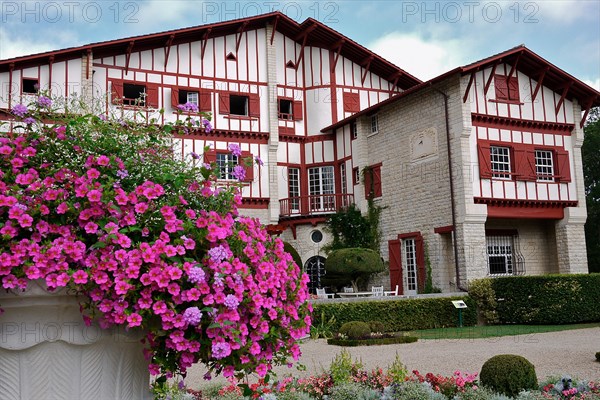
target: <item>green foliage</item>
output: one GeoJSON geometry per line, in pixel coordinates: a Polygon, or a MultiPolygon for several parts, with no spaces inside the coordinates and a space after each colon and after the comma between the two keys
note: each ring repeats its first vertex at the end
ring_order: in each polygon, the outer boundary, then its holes
{"type": "Polygon", "coordinates": [[[428,383],[423,383],[412,381],[408,381],[400,384],[393,385],[383,392],[387,397],[387,399],[398,400],[448,400],[442,393],[435,392],[428,383]]]}
{"type": "Polygon", "coordinates": [[[362,384],[355,382],[349,382],[334,386],[331,391],[328,397],[329,400],[346,400],[350,399],[363,400],[381,400],[381,395],[379,392],[364,386],[362,384]]]}
{"type": "Polygon", "coordinates": [[[335,316],[333,315],[326,319],[324,311],[321,311],[321,316],[318,323],[312,323],[310,330],[310,335],[312,339],[325,338],[329,338],[333,337],[334,331],[334,327],[336,320],[335,316]]]}
{"type": "Polygon", "coordinates": [[[376,251],[365,248],[345,248],[332,251],[326,260],[325,265],[326,275],[322,281],[325,285],[329,280],[351,282],[355,289],[363,282],[365,282],[371,274],[384,271],[384,265],[379,255],[376,251]]]}
{"type": "Polygon", "coordinates": [[[346,347],[370,346],[375,345],[399,344],[408,343],[413,343],[419,340],[414,336],[398,336],[394,337],[371,338],[361,339],[350,339],[332,338],[327,340],[328,345],[334,345],[346,347]]]}
{"type": "Polygon", "coordinates": [[[500,324],[566,324],[592,322],[600,322],[600,289],[600,274],[572,274],[570,275],[556,275],[509,277],[493,278],[491,282],[497,302],[497,311],[500,324]]]}
{"type": "Polygon", "coordinates": [[[339,333],[346,336],[351,339],[359,339],[367,337],[371,332],[369,324],[365,322],[359,321],[352,321],[344,324],[339,328],[339,333]]]}
{"type": "Polygon", "coordinates": [[[345,208],[340,210],[328,218],[327,223],[327,230],[331,233],[332,239],[331,243],[322,248],[328,253],[335,250],[347,248],[369,248],[377,251],[380,249],[374,247],[374,243],[375,239],[372,234],[371,222],[368,217],[363,216],[360,210],[353,204],[345,208]]]}
{"type": "Polygon", "coordinates": [[[492,279],[487,278],[471,281],[469,284],[469,296],[473,298],[477,303],[478,312],[483,318],[487,324],[494,324],[498,323],[497,304],[494,290],[492,287],[492,279]]]}
{"type": "Polygon", "coordinates": [[[505,395],[515,397],[522,390],[538,389],[538,384],[534,366],[528,360],[521,356],[515,355],[505,354],[492,357],[483,364],[480,375],[480,380],[482,385],[505,395]]]}
{"type": "Polygon", "coordinates": [[[284,241],[284,251],[290,254],[297,265],[302,268],[303,264],[302,265],[302,260],[299,254],[295,248],[289,243],[284,241]]]}
{"type": "Polygon", "coordinates": [[[405,365],[401,361],[401,360],[399,355],[397,351],[395,358],[392,364],[388,368],[388,374],[393,380],[393,381],[397,383],[404,382],[409,373],[405,365]]]}
{"type": "Polygon", "coordinates": [[[356,375],[357,371],[363,368],[362,362],[358,360],[352,360],[351,354],[347,350],[343,349],[340,353],[335,356],[331,363],[329,371],[335,385],[339,385],[339,384],[352,381],[352,376],[356,375]]]}
{"type": "Polygon", "coordinates": [[[432,273],[432,268],[428,250],[428,246],[425,244],[424,248],[424,252],[426,269],[426,280],[424,285],[424,289],[423,293],[427,294],[430,293],[441,293],[441,289],[437,287],[433,286],[432,273]]]}
{"type": "MultiPolygon", "coordinates": [[[[276,396],[276,400],[313,400],[314,398],[309,394],[305,392],[296,392],[286,391],[284,392],[278,392],[276,396]]],[[[267,400],[267,398],[263,396],[263,399],[267,400]]]]}
{"type": "Polygon", "coordinates": [[[370,328],[371,332],[377,333],[381,333],[385,332],[385,324],[379,321],[372,320],[367,322],[370,328]]]}
{"type": "Polygon", "coordinates": [[[485,387],[481,387],[474,389],[468,385],[463,392],[459,392],[452,400],[512,400],[505,395],[496,393],[492,390],[485,387]]]}
{"type": "Polygon", "coordinates": [[[340,326],[347,322],[354,321],[365,321],[377,320],[385,324],[385,332],[394,332],[447,327],[456,327],[458,323],[457,312],[450,300],[464,300],[469,307],[463,310],[463,326],[471,326],[477,323],[475,302],[470,297],[452,297],[450,298],[437,298],[396,300],[317,304],[313,304],[314,310],[313,315],[314,319],[313,324],[319,324],[319,317],[327,319],[336,316],[334,330],[338,330],[340,326]]]}
{"type": "Polygon", "coordinates": [[[587,214],[587,220],[585,225],[586,243],[589,272],[600,272],[600,108],[595,108],[590,112],[587,124],[584,128],[585,139],[582,148],[583,171],[584,177],[586,198],[587,214]]]}

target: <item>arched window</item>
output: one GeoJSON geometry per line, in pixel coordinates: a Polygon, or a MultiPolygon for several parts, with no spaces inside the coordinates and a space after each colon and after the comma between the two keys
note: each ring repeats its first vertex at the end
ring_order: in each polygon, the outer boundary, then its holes
{"type": "Polygon", "coordinates": [[[325,258],[321,256],[314,256],[309,258],[305,264],[305,270],[308,275],[310,280],[308,284],[309,292],[312,293],[316,293],[316,289],[321,287],[320,283],[321,277],[325,274],[325,270],[324,266],[325,262],[325,258]]]}

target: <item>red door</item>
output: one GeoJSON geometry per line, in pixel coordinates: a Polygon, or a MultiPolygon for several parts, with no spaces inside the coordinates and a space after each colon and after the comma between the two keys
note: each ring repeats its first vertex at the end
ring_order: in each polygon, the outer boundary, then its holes
{"type": "Polygon", "coordinates": [[[391,290],[394,290],[397,284],[399,289],[397,294],[402,295],[403,293],[402,272],[401,249],[401,241],[398,239],[394,240],[390,240],[388,243],[389,255],[389,268],[390,276],[391,290]]]}

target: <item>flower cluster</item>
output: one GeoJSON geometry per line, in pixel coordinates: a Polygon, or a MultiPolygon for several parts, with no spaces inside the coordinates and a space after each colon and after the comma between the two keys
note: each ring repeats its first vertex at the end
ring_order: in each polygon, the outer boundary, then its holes
{"type": "Polygon", "coordinates": [[[431,386],[434,391],[444,394],[447,397],[451,398],[459,392],[463,392],[467,388],[477,389],[477,374],[464,374],[458,370],[454,372],[452,376],[448,377],[445,377],[441,375],[435,375],[432,373],[428,373],[424,376],[420,374],[418,370],[414,370],[412,376],[408,377],[408,380],[422,383],[426,383],[431,386]]]}
{"type": "Polygon", "coordinates": [[[193,167],[174,159],[167,130],[152,124],[144,125],[120,122],[91,115],[71,116],[53,126],[25,122],[26,118],[40,119],[42,111],[47,114],[52,103],[40,97],[32,108],[15,106],[12,113],[25,125],[16,123],[9,133],[0,135],[0,263],[0,283],[4,289],[25,289],[30,280],[44,280],[50,290],[66,286],[89,299],[83,306],[85,323],[97,322],[103,327],[124,326],[129,329],[140,328],[147,332],[145,340],[151,373],[164,377],[183,372],[194,363],[203,362],[214,372],[230,377],[243,373],[268,374],[273,364],[287,363],[288,357],[298,359],[300,352],[296,340],[308,334],[310,323],[306,276],[284,250],[281,240],[271,238],[258,220],[238,216],[236,206],[242,202],[236,188],[214,188],[215,177],[210,169],[193,167]]]}
{"type": "Polygon", "coordinates": [[[600,397],[600,385],[599,385],[592,381],[586,381],[574,379],[567,375],[557,378],[549,378],[541,385],[542,389],[542,393],[550,399],[570,400],[581,399],[594,399],[600,397]]]}

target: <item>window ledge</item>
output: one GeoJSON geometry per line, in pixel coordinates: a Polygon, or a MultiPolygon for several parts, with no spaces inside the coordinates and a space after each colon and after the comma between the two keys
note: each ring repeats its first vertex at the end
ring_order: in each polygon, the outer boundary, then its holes
{"type": "Polygon", "coordinates": [[[226,115],[223,117],[227,119],[244,120],[256,120],[260,119],[258,117],[254,117],[238,115],[234,115],[228,114],[230,115],[226,115]]]}
{"type": "Polygon", "coordinates": [[[367,135],[366,137],[368,138],[376,135],[379,134],[379,131],[375,131],[377,132],[372,132],[367,135]]]}
{"type": "Polygon", "coordinates": [[[520,105],[524,105],[524,103],[517,100],[505,100],[489,99],[488,101],[490,102],[502,104],[509,104],[520,105]]]}

